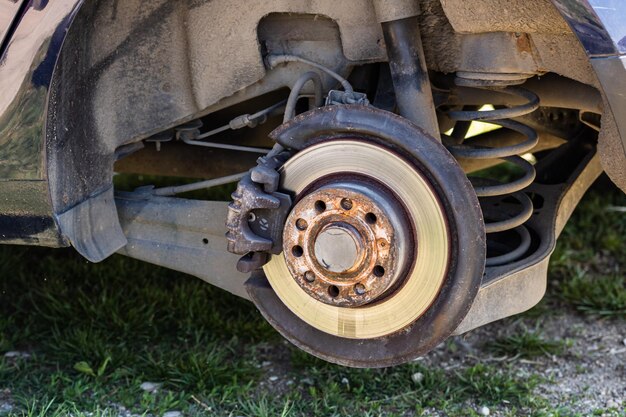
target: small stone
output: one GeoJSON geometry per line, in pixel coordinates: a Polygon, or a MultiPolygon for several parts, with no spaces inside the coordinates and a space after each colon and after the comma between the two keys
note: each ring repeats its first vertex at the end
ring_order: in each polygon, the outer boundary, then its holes
{"type": "Polygon", "coordinates": [[[140,386],[140,387],[142,390],[150,393],[155,392],[159,389],[161,384],[152,382],[143,382],[140,386]]]}
{"type": "Polygon", "coordinates": [[[490,414],[490,409],[488,407],[484,406],[479,409],[479,414],[483,416],[489,416],[490,414]]]}
{"type": "Polygon", "coordinates": [[[304,378],[299,381],[303,384],[308,385],[314,385],[314,381],[310,378],[306,377],[308,378],[304,378]]]}
{"type": "Polygon", "coordinates": [[[271,365],[271,362],[269,361],[263,361],[261,364],[262,367],[267,367],[271,365]]]}
{"type": "Polygon", "coordinates": [[[411,378],[414,383],[420,383],[423,381],[424,377],[424,376],[421,372],[417,372],[412,375],[411,378]]]}
{"type": "Polygon", "coordinates": [[[278,376],[271,376],[268,378],[270,382],[274,382],[278,380],[278,376]]]}
{"type": "Polygon", "coordinates": [[[625,337],[622,341],[622,342],[626,347],[626,339],[625,337]]]}
{"type": "Polygon", "coordinates": [[[26,352],[14,351],[9,351],[4,354],[4,357],[9,358],[22,358],[26,359],[30,357],[30,354],[26,352]]]}
{"type": "Polygon", "coordinates": [[[607,402],[606,407],[610,409],[617,409],[619,406],[616,401],[615,401],[611,399],[607,402]]]}
{"type": "Polygon", "coordinates": [[[349,380],[345,377],[344,377],[341,379],[341,383],[344,385],[349,385],[349,380]]]}
{"type": "Polygon", "coordinates": [[[162,417],[180,417],[183,415],[182,412],[178,411],[167,411],[169,412],[165,412],[162,417]]]}

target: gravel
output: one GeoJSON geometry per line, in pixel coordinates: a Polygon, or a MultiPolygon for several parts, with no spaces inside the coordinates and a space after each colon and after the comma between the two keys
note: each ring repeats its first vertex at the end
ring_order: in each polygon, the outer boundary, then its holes
{"type": "MultiPolygon", "coordinates": [[[[626,326],[618,319],[606,320],[583,316],[573,311],[564,310],[550,312],[538,318],[524,317],[514,317],[490,324],[453,339],[456,349],[449,349],[446,342],[418,361],[429,368],[439,367],[449,371],[461,371],[482,362],[488,365],[509,367],[521,378],[536,375],[542,376],[544,380],[535,390],[535,394],[544,398],[555,408],[567,409],[568,415],[626,416],[626,356],[625,344],[626,326]],[[503,337],[520,328],[539,329],[543,338],[548,341],[561,341],[566,345],[562,353],[529,358],[517,355],[505,356],[495,356],[484,347],[487,342],[503,337]],[[595,414],[599,410],[611,410],[606,413],[595,414]]],[[[262,359],[271,361],[272,366],[264,367],[271,380],[272,389],[278,396],[283,389],[289,389],[289,366],[280,360],[284,353],[278,349],[262,359]]],[[[471,404],[465,404],[481,416],[511,416],[511,410],[508,404],[471,404]]],[[[304,386],[313,385],[314,381],[304,373],[295,381],[304,386]]],[[[410,376],[415,384],[423,382],[424,376],[420,371],[410,376]]],[[[423,414],[429,416],[447,416],[437,410],[430,408],[423,414]]],[[[349,380],[345,378],[339,382],[346,384],[349,380]]],[[[527,415],[532,410],[524,410],[527,415]]]]}
{"type": "MultiPolygon", "coordinates": [[[[535,392],[549,401],[553,405],[581,415],[592,415],[597,410],[622,410],[621,416],[626,416],[623,410],[626,406],[626,352],[623,348],[626,329],[623,321],[598,319],[582,316],[574,312],[563,312],[550,313],[539,318],[512,318],[485,326],[454,339],[459,349],[456,353],[442,346],[423,358],[423,362],[431,366],[442,366],[450,369],[470,366],[478,362],[493,363],[505,363],[513,366],[519,376],[538,375],[543,376],[546,382],[541,383],[535,392]],[[524,326],[531,329],[539,327],[545,340],[568,341],[564,352],[558,355],[542,356],[530,359],[519,357],[493,357],[482,347],[488,341],[507,335],[514,326],[524,326]]],[[[490,415],[498,416],[506,414],[507,408],[505,404],[499,407],[491,407],[490,415]]]]}
{"type": "Polygon", "coordinates": [[[140,385],[140,389],[141,389],[146,392],[153,393],[157,392],[161,385],[160,383],[148,382],[144,382],[140,385]]]}
{"type": "Polygon", "coordinates": [[[418,373],[414,373],[411,378],[413,382],[417,384],[422,382],[424,378],[424,375],[420,372],[416,372],[418,373]]]}

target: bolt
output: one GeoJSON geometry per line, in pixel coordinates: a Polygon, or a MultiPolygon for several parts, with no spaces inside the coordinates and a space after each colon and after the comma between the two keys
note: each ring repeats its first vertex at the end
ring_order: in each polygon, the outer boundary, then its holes
{"type": "Polygon", "coordinates": [[[349,199],[346,198],[342,199],[340,203],[342,208],[345,210],[349,210],[352,209],[353,205],[352,201],[349,199]]]}
{"type": "Polygon", "coordinates": [[[304,274],[304,276],[305,280],[309,282],[313,282],[315,279],[315,274],[311,271],[306,271],[304,274]]]}
{"type": "Polygon", "coordinates": [[[365,294],[366,290],[365,286],[363,284],[359,283],[357,283],[354,287],[356,294],[361,295],[365,294]]]}

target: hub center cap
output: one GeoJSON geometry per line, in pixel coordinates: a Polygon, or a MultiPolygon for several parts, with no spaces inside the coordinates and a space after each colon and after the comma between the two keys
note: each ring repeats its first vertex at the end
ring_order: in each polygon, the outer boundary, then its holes
{"type": "Polygon", "coordinates": [[[287,266],[296,282],[312,297],[327,304],[354,307],[366,304],[380,298],[398,282],[408,263],[413,249],[408,225],[402,207],[382,185],[355,179],[349,182],[333,183],[321,187],[305,196],[297,203],[288,217],[283,235],[284,253],[287,266]]]}
{"type": "Polygon", "coordinates": [[[317,261],[326,269],[331,272],[339,273],[343,273],[353,268],[362,254],[363,250],[363,243],[355,230],[348,223],[335,223],[323,229],[318,235],[315,241],[314,250],[317,261]]]}

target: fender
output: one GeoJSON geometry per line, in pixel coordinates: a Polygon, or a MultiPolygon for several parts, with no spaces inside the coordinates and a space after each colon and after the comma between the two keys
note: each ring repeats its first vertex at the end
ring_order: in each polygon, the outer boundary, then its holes
{"type": "Polygon", "coordinates": [[[612,127],[604,129],[601,135],[607,135],[600,149],[604,169],[611,178],[626,193],[626,4],[624,0],[551,0],[560,12],[584,48],[600,83],[605,101],[605,117],[610,125],[614,124],[615,132],[610,132],[612,127]]]}
{"type": "Polygon", "coordinates": [[[21,0],[16,2],[0,2],[0,50],[4,50],[3,44],[5,39],[8,39],[14,28],[17,23],[17,18],[20,14],[20,10],[23,4],[25,4],[24,0],[21,0]]]}
{"type": "Polygon", "coordinates": [[[31,244],[47,246],[68,246],[67,241],[62,236],[54,219],[45,166],[45,136],[46,112],[54,68],[67,32],[83,0],[24,0],[16,3],[1,0],[0,39],[4,39],[0,47],[0,242],[14,244],[31,244]]]}

